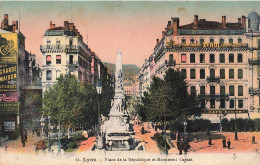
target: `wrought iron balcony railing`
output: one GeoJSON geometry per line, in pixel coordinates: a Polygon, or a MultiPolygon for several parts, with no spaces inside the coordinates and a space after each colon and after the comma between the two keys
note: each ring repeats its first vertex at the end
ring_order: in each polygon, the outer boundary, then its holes
{"type": "Polygon", "coordinates": [[[175,60],[165,60],[166,67],[167,66],[175,66],[175,62],[176,64],[175,60]]]}
{"type": "Polygon", "coordinates": [[[249,94],[251,95],[255,95],[260,94],[260,88],[249,88],[249,94]]]}
{"type": "Polygon", "coordinates": [[[224,99],[228,99],[229,97],[229,95],[227,94],[208,94],[210,95],[206,94],[208,95],[199,94],[198,97],[202,99],[217,99],[215,100],[224,99]]]}
{"type": "Polygon", "coordinates": [[[258,58],[249,58],[248,61],[249,64],[252,65],[259,65],[260,63],[260,59],[258,58]]]}
{"type": "Polygon", "coordinates": [[[62,51],[79,51],[79,46],[77,45],[42,45],[41,44],[40,49],[42,52],[57,51],[57,50],[62,51]]]}
{"type": "Polygon", "coordinates": [[[220,81],[220,77],[207,77],[207,81],[210,82],[215,82],[219,83],[220,81]]]}

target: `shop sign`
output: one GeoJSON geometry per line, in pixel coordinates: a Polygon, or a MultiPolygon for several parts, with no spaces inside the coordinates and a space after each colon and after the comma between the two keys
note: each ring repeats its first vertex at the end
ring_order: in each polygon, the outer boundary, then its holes
{"type": "Polygon", "coordinates": [[[17,91],[17,64],[0,64],[0,91],[17,91]]]}
{"type": "Polygon", "coordinates": [[[17,33],[1,33],[0,36],[0,63],[17,63],[18,55],[18,43],[17,33]]]}
{"type": "Polygon", "coordinates": [[[0,102],[0,108],[1,114],[18,114],[19,107],[19,103],[17,102],[4,103],[0,102]]]}
{"type": "Polygon", "coordinates": [[[233,114],[238,113],[236,114],[244,113],[248,113],[248,110],[206,110],[202,112],[205,114],[233,114]]]}
{"type": "Polygon", "coordinates": [[[4,131],[14,131],[15,129],[15,121],[8,121],[4,122],[4,131]]]}

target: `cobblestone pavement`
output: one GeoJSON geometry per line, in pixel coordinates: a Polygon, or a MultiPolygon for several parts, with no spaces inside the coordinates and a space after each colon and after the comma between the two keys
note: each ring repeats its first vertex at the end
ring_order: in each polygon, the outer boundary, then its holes
{"type": "Polygon", "coordinates": [[[134,126],[135,138],[142,140],[140,141],[145,141],[146,143],[145,142],[146,151],[148,152],[155,153],[159,153],[161,152],[157,145],[156,141],[154,141],[154,140],[150,138],[153,137],[156,132],[153,128],[150,127],[148,130],[148,126],[147,123],[144,123],[143,125],[145,130],[149,131],[149,133],[141,134],[142,125],[135,124],[134,126]]]}

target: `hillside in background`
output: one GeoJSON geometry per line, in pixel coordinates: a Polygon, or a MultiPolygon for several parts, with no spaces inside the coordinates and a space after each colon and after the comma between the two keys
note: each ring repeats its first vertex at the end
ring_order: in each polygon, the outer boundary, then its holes
{"type": "MultiPolygon", "coordinates": [[[[131,80],[135,79],[135,77],[139,75],[140,68],[138,66],[131,64],[123,64],[123,74],[124,78],[125,78],[129,80],[131,80]]],[[[114,75],[115,71],[115,64],[104,62],[104,65],[107,66],[107,67],[114,75]]]]}

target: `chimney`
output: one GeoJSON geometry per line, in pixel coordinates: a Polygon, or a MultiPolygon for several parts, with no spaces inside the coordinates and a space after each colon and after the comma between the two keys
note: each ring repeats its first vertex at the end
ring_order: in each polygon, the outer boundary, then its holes
{"type": "Polygon", "coordinates": [[[238,23],[241,24],[241,18],[238,18],[238,23]]]}
{"type": "Polygon", "coordinates": [[[64,29],[67,30],[69,29],[69,25],[68,21],[64,21],[64,29]]]}
{"type": "Polygon", "coordinates": [[[168,21],[167,28],[167,30],[171,29],[171,21],[168,21]]]}
{"type": "Polygon", "coordinates": [[[4,18],[2,22],[1,23],[1,29],[8,30],[8,14],[4,14],[4,18]]]}
{"type": "Polygon", "coordinates": [[[52,24],[52,21],[50,21],[50,29],[51,29],[55,28],[55,24],[52,24]]]}
{"type": "Polygon", "coordinates": [[[178,34],[179,22],[179,18],[177,17],[173,18],[172,17],[173,23],[173,36],[176,36],[178,34]]]}
{"type": "Polygon", "coordinates": [[[18,30],[18,21],[14,21],[13,24],[13,32],[15,32],[15,30],[18,30]]]}
{"type": "Polygon", "coordinates": [[[225,30],[226,26],[226,16],[222,16],[222,28],[224,28],[225,30]]]}
{"type": "Polygon", "coordinates": [[[198,27],[198,15],[194,15],[194,28],[197,29],[198,27]]]}
{"type": "Polygon", "coordinates": [[[246,18],[243,14],[242,19],[242,23],[241,27],[244,28],[246,28],[246,18]]]}
{"type": "Polygon", "coordinates": [[[74,30],[73,26],[74,28],[74,23],[69,23],[69,30],[73,31],[74,30]]]}

